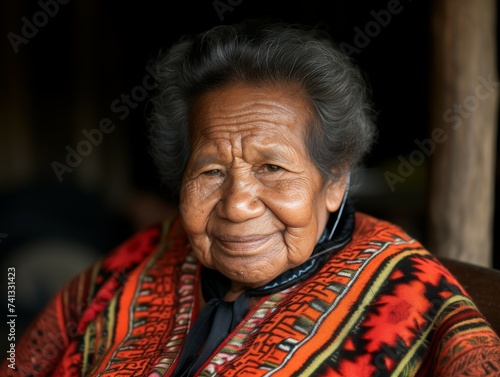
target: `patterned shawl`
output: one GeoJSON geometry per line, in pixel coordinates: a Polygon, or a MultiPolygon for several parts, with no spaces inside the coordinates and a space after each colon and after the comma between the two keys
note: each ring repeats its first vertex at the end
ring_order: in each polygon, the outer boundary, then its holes
{"type": "MultiPolygon", "coordinates": [[[[500,340],[455,278],[419,243],[396,226],[361,213],[356,213],[354,234],[350,243],[332,256],[311,278],[277,293],[261,297],[241,322],[199,370],[201,376],[408,376],[500,376],[500,340]]],[[[63,288],[26,331],[16,347],[16,370],[11,370],[5,360],[0,373],[9,376],[168,376],[172,371],[186,335],[198,312],[200,269],[177,217],[140,232],[75,278],[63,288]]]]}

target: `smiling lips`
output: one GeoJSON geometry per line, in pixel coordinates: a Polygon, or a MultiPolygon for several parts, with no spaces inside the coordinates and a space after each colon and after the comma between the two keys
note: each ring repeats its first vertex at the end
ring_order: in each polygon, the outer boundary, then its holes
{"type": "Polygon", "coordinates": [[[253,252],[258,252],[260,248],[271,240],[274,236],[274,233],[269,235],[256,235],[238,236],[234,236],[222,235],[215,238],[217,242],[225,249],[232,252],[245,252],[246,257],[253,252]]]}

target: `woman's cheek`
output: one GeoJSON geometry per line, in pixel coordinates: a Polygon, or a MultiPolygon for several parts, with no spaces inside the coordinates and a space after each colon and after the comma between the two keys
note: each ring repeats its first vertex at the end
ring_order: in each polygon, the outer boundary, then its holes
{"type": "Polygon", "coordinates": [[[264,194],[267,206],[282,223],[289,227],[305,227],[311,224],[312,212],[312,206],[310,202],[310,194],[306,191],[294,191],[293,186],[290,190],[278,192],[272,191],[264,194]]]}
{"type": "Polygon", "coordinates": [[[210,216],[211,216],[219,199],[218,189],[212,185],[204,185],[198,181],[192,181],[184,185],[183,194],[181,197],[180,210],[184,225],[184,227],[189,235],[196,236],[208,237],[207,233],[209,225],[210,216]]]}
{"type": "Polygon", "coordinates": [[[213,267],[213,262],[210,253],[210,238],[207,233],[207,225],[210,214],[209,204],[203,196],[199,186],[194,182],[188,182],[183,187],[183,193],[181,196],[180,210],[184,228],[190,241],[190,243],[197,258],[201,263],[209,267],[213,267]]]}
{"type": "Polygon", "coordinates": [[[180,210],[184,225],[188,233],[200,233],[200,228],[205,221],[205,209],[199,205],[204,201],[201,200],[199,186],[194,182],[191,181],[183,184],[183,188],[181,193],[180,210]]]}
{"type": "Polygon", "coordinates": [[[209,238],[204,235],[199,235],[201,236],[196,236],[190,237],[190,243],[192,247],[198,261],[207,267],[214,268],[214,265],[210,251],[211,247],[211,243],[209,238]]]}

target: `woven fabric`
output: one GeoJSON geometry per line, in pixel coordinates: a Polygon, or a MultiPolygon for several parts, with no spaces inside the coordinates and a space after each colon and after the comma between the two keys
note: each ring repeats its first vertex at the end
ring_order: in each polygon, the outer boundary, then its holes
{"type": "MultiPolygon", "coordinates": [[[[500,341],[460,284],[422,245],[396,226],[361,213],[356,213],[353,240],[335,254],[310,278],[292,287],[260,298],[241,322],[200,369],[197,375],[206,376],[493,376],[500,375],[500,341]]],[[[28,329],[16,347],[16,371],[11,370],[5,361],[1,370],[10,376],[168,376],[172,371],[188,330],[196,317],[199,293],[199,267],[178,219],[174,218],[137,234],[65,286],[28,329]]]]}

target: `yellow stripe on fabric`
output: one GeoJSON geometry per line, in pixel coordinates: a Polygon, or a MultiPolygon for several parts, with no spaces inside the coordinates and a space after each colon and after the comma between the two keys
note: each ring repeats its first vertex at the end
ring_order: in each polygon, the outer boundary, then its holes
{"type": "MultiPolygon", "coordinates": [[[[302,376],[309,376],[322,365],[327,358],[344,342],[347,336],[361,316],[366,307],[379,292],[377,289],[369,289],[358,308],[349,318],[349,319],[334,341],[320,353],[309,366],[298,374],[302,376]]],[[[379,288],[392,272],[394,268],[400,261],[408,256],[415,255],[428,255],[428,251],[424,249],[411,249],[395,255],[393,257],[383,270],[378,276],[374,282],[373,286],[379,288]]]]}
{"type": "Polygon", "coordinates": [[[423,343],[427,341],[427,337],[434,328],[434,324],[438,319],[442,320],[441,313],[445,310],[451,305],[455,303],[460,301],[464,301],[468,303],[473,306],[475,305],[467,297],[463,296],[453,296],[444,302],[444,304],[436,314],[432,321],[429,325],[427,330],[423,333],[419,340],[410,348],[403,359],[402,359],[393,373],[395,375],[399,375],[406,366],[414,356],[414,355],[423,343]]]}
{"type": "Polygon", "coordinates": [[[479,317],[474,319],[458,323],[452,327],[450,327],[450,330],[454,328],[462,325],[478,323],[478,326],[465,330],[461,330],[460,332],[460,336],[467,335],[470,333],[477,333],[483,331],[491,331],[491,327],[480,318],[479,317]]]}
{"type": "MultiPolygon", "coordinates": [[[[101,265],[102,259],[99,259],[94,265],[90,279],[88,283],[89,287],[88,296],[86,297],[85,306],[84,308],[88,307],[88,306],[92,301],[94,297],[96,285],[95,283],[101,269],[101,265]]],[[[78,302],[80,302],[80,296],[78,302]]],[[[85,273],[84,276],[86,276],[85,273]]]]}
{"type": "Polygon", "coordinates": [[[116,320],[116,312],[117,300],[117,296],[115,295],[112,299],[109,304],[107,319],[107,325],[106,327],[107,331],[107,335],[106,350],[110,348],[112,344],[112,340],[114,337],[114,328],[116,320]]]}
{"type": "MultiPolygon", "coordinates": [[[[95,282],[99,273],[101,264],[101,259],[99,261],[95,263],[91,271],[91,274],[88,282],[84,282],[87,274],[82,274],[83,281],[80,281],[78,286],[77,293],[77,298],[76,302],[84,305],[77,304],[80,309],[77,313],[80,317],[84,311],[88,308],[92,300],[93,295],[95,288],[95,282]],[[85,285],[88,285],[88,290],[87,297],[83,299],[83,293],[85,289],[85,285]]],[[[92,348],[90,342],[93,323],[90,323],[85,331],[84,336],[84,347],[82,351],[82,375],[84,375],[89,367],[88,362],[88,357],[90,349],[92,348]]]]}
{"type": "Polygon", "coordinates": [[[92,328],[94,327],[94,322],[90,323],[85,332],[84,337],[84,348],[82,351],[82,375],[85,375],[89,367],[88,363],[87,362],[89,357],[88,357],[90,349],[93,348],[90,343],[91,335],[92,328]]]}
{"type": "Polygon", "coordinates": [[[481,318],[477,316],[477,318],[472,319],[458,323],[452,327],[449,328],[452,329],[461,325],[465,325],[472,324],[476,323],[476,327],[469,329],[465,330],[461,330],[461,334],[466,334],[470,332],[486,331],[492,331],[492,327],[481,318]]]}

